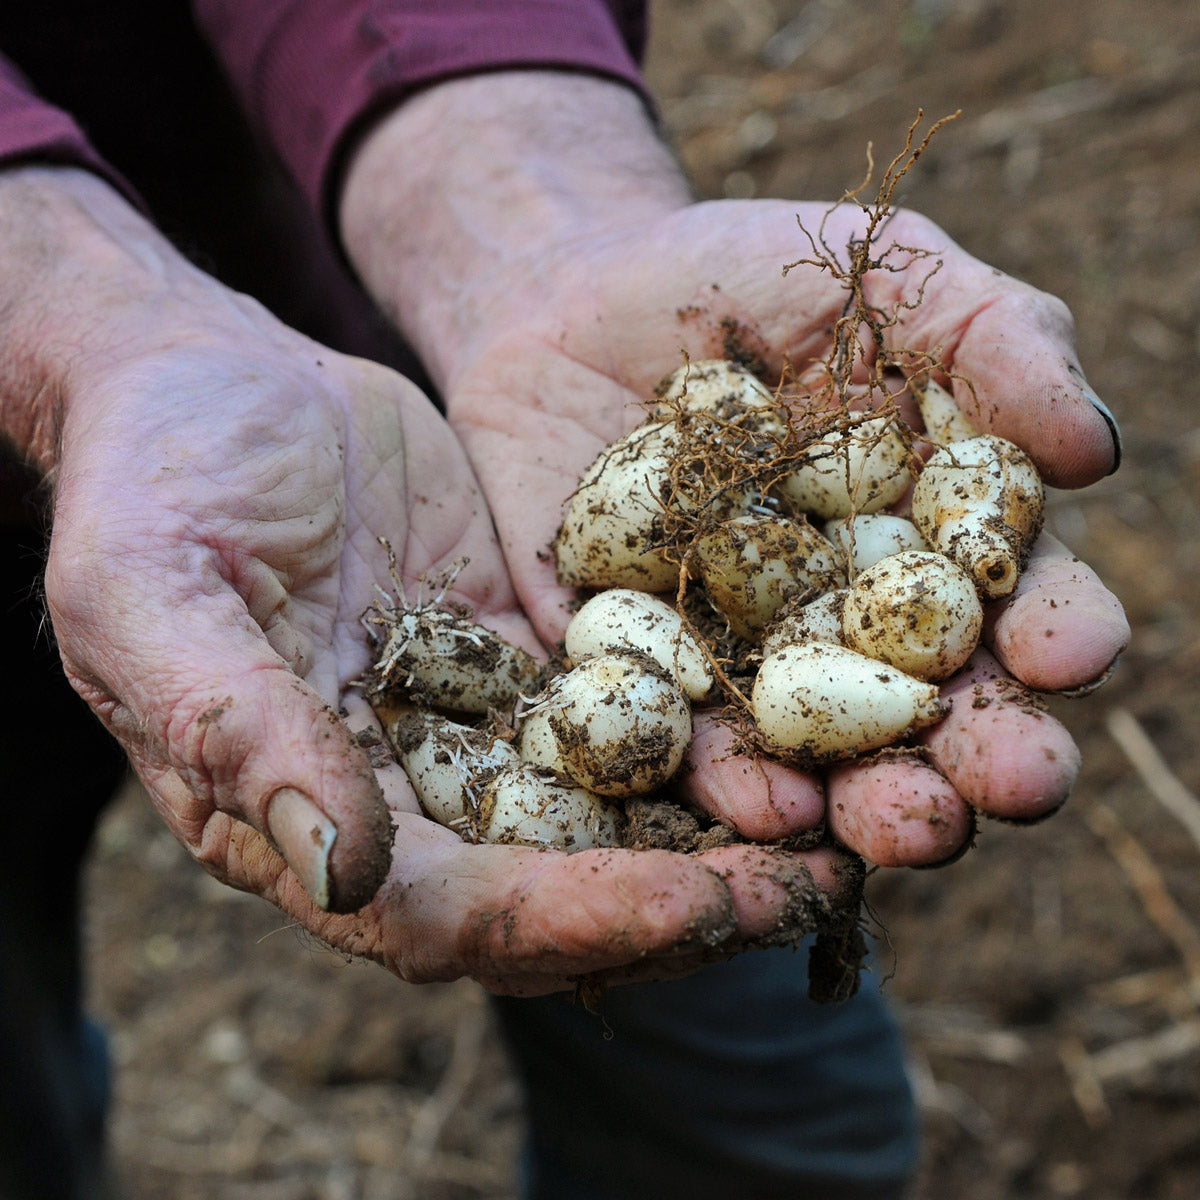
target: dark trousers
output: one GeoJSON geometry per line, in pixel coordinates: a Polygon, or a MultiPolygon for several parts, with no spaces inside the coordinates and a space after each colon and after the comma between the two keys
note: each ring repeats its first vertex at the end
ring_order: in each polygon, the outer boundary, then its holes
{"type": "Polygon", "coordinates": [[[125,762],[116,745],[68,685],[43,620],[40,599],[41,539],[30,527],[0,526],[0,638],[5,684],[0,697],[0,810],[4,818],[0,843],[0,1200],[95,1200],[100,1176],[103,1119],[107,1096],[107,1071],[102,1036],[83,1018],[79,902],[81,865],[98,815],[120,780],[125,762]]]}
{"type": "Polygon", "coordinates": [[[595,1017],[563,995],[495,1003],[527,1095],[531,1134],[524,1163],[526,1200],[654,1200],[675,1195],[707,1200],[899,1200],[916,1167],[917,1120],[897,1029],[869,973],[858,995],[843,1005],[817,1005],[807,998],[806,949],[755,951],[681,981],[618,988],[606,994],[595,1017]]]}

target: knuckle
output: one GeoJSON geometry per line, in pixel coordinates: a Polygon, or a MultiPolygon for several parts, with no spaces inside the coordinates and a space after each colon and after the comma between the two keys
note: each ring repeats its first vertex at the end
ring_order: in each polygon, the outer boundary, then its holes
{"type": "Polygon", "coordinates": [[[249,756],[251,746],[241,731],[242,719],[233,692],[226,687],[205,684],[187,688],[177,694],[167,707],[163,719],[163,733],[170,759],[192,788],[223,790],[234,787],[249,756]]]}

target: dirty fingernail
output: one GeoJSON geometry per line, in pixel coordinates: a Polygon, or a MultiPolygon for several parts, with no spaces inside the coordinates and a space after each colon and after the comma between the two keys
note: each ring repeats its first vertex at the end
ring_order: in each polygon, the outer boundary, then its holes
{"type": "Polygon", "coordinates": [[[329,856],[337,833],[336,827],[306,795],[292,788],[281,788],[271,798],[267,814],[268,829],[271,837],[293,871],[318,907],[328,910],[330,902],[329,856]]]}
{"type": "Polygon", "coordinates": [[[1106,420],[1112,436],[1114,445],[1114,463],[1110,474],[1116,471],[1120,465],[1123,452],[1123,443],[1118,423],[1114,415],[1107,406],[1089,386],[1084,385],[1082,389],[1084,396],[1106,420]]]}

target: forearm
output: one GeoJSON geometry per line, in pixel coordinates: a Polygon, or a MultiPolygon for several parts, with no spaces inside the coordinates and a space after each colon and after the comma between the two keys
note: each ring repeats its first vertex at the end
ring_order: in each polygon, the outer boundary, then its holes
{"type": "Polygon", "coordinates": [[[209,279],[189,264],[121,194],[90,171],[69,167],[27,165],[0,170],[0,255],[6,267],[0,278],[0,428],[19,453],[45,474],[58,464],[63,428],[82,381],[114,364],[133,346],[145,350],[174,336],[174,316],[202,301],[207,310],[230,307],[209,279]]]}
{"type": "Polygon", "coordinates": [[[571,72],[534,71],[487,74],[440,84],[407,101],[378,122],[362,140],[348,163],[339,211],[342,242],[367,287],[417,349],[443,386],[479,333],[479,323],[494,320],[496,301],[489,283],[519,273],[512,271],[529,252],[638,226],[690,202],[689,186],[671,153],[659,137],[639,95],[622,84],[571,72]]]}

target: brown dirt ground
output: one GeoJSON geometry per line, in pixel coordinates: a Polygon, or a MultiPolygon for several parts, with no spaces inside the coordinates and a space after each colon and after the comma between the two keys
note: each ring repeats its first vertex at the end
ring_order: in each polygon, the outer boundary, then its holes
{"type": "MultiPolygon", "coordinates": [[[[1173,787],[1200,793],[1200,607],[1200,420],[1195,401],[1200,332],[1200,180],[1194,139],[1200,126],[1200,6],[1180,0],[917,0],[885,5],[836,0],[659,0],[651,69],[668,124],[703,195],[833,197],[860,178],[867,141],[894,148],[919,106],[931,117],[963,109],[905,184],[904,202],[930,215],[979,257],[1067,299],[1078,319],[1083,364],[1126,430],[1124,470],[1087,492],[1053,497],[1050,526],[1098,569],[1128,607],[1136,637],[1112,684],[1088,701],[1055,704],[1083,747],[1085,764],[1074,800],[1051,822],[1029,830],[985,825],[975,852],[945,871],[878,874],[870,889],[895,951],[890,991],[908,1031],[926,1119],[927,1161],[918,1195],[922,1200],[1187,1199],[1200,1194],[1200,843],[1162,803],[1173,787]],[[1121,748],[1129,729],[1158,749],[1160,777],[1121,748]]],[[[309,944],[262,903],[221,888],[195,869],[132,793],[103,825],[90,877],[89,928],[93,1003],[112,1030],[119,1072],[113,1139],[127,1197],[187,1200],[437,1200],[510,1197],[521,1102],[492,1036],[480,994],[470,983],[414,989],[309,944]]]]}

